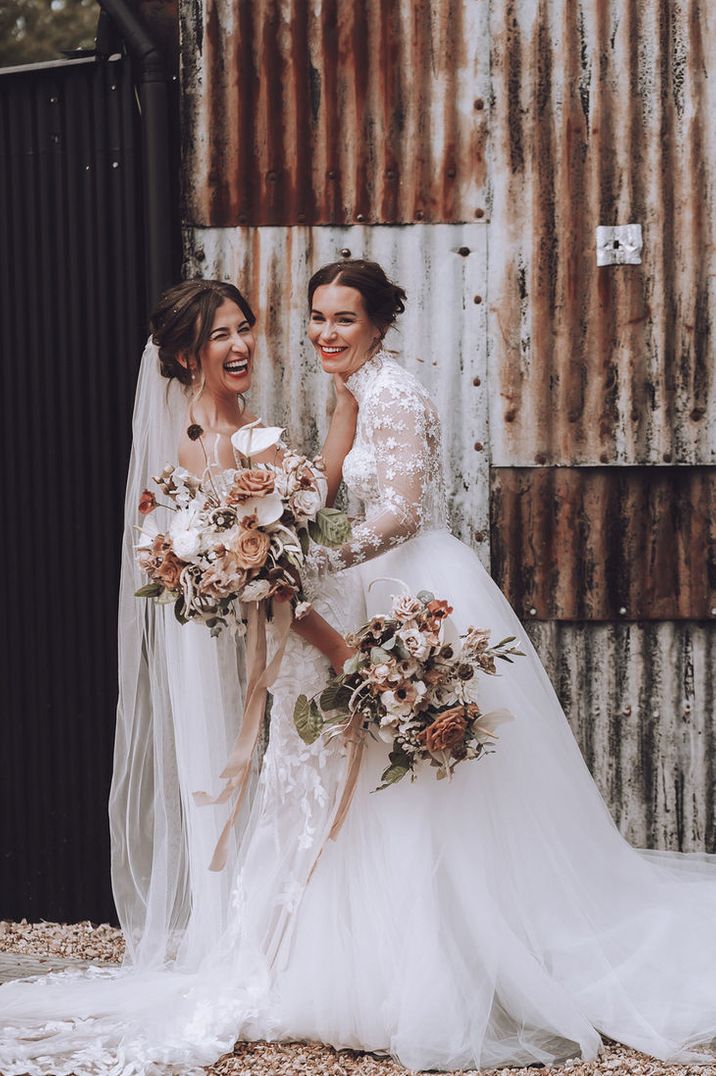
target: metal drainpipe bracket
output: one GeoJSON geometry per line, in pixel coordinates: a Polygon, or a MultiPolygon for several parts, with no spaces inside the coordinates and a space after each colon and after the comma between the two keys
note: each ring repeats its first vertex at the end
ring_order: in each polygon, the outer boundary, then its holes
{"type": "Polygon", "coordinates": [[[597,266],[605,266],[619,264],[641,264],[641,256],[643,245],[642,227],[639,223],[613,226],[596,226],[596,244],[597,266]]]}

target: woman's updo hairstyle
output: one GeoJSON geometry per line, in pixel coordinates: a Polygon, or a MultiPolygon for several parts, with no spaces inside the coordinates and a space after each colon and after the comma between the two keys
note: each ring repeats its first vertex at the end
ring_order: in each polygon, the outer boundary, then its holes
{"type": "Polygon", "coordinates": [[[308,289],[309,311],[312,307],[314,293],[318,287],[334,283],[353,288],[360,292],[368,317],[380,329],[382,335],[396,320],[398,315],[404,311],[407,297],[403,288],[389,280],[381,266],[375,262],[359,259],[355,259],[332,263],[321,268],[311,277],[308,289]]]}
{"type": "Polygon", "coordinates": [[[246,299],[234,285],[225,281],[202,280],[189,280],[174,286],[164,292],[150,319],[150,329],[153,341],[158,346],[161,374],[168,379],[175,378],[185,385],[190,385],[192,380],[191,369],[178,360],[180,355],[189,363],[192,358],[199,368],[201,364],[200,354],[209,337],[217,309],[227,300],[234,302],[241,310],[252,327],[255,323],[255,317],[246,299]]]}

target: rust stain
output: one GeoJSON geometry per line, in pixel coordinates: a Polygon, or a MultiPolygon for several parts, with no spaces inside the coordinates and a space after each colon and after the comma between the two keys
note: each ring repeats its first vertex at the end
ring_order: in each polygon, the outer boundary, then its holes
{"type": "Polygon", "coordinates": [[[716,496],[716,473],[710,468],[627,468],[493,468],[491,479],[491,517],[494,575],[520,615],[529,620],[606,621],[686,620],[713,619],[712,609],[716,608],[716,521],[711,510],[716,496]]]}
{"type": "Polygon", "coordinates": [[[489,53],[487,45],[487,13],[471,14],[471,32],[467,34],[465,0],[436,5],[430,0],[367,0],[359,5],[331,0],[254,0],[208,0],[203,29],[184,19],[183,54],[187,72],[185,106],[185,216],[189,224],[203,226],[440,222],[466,222],[487,217],[487,110],[473,108],[474,99],[489,100],[489,53]],[[484,21],[485,32],[474,32],[475,17],[484,21]]]}

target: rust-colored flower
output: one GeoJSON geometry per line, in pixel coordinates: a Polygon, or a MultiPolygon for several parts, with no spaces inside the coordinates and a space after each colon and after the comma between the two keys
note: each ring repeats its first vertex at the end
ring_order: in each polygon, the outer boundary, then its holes
{"type": "Polygon", "coordinates": [[[435,599],[427,604],[427,610],[429,622],[433,630],[437,630],[441,622],[448,617],[454,611],[447,601],[435,599]]]}
{"type": "Polygon", "coordinates": [[[259,469],[245,469],[238,474],[234,480],[226,499],[228,503],[235,504],[253,497],[263,497],[274,492],[275,481],[273,473],[259,469]]]}
{"type": "Polygon", "coordinates": [[[144,516],[153,511],[157,505],[156,499],[154,493],[146,489],[144,489],[140,497],[138,508],[139,513],[144,516]]]}
{"type": "Polygon", "coordinates": [[[242,526],[232,544],[232,550],[240,567],[247,570],[261,568],[266,563],[270,547],[270,538],[265,532],[255,526],[248,527],[242,526]]]}
{"type": "Polygon", "coordinates": [[[159,581],[169,590],[178,590],[180,585],[180,577],[185,564],[176,556],[171,547],[171,541],[162,535],[158,535],[152,546],[151,571],[152,577],[159,581]]]}
{"type": "Polygon", "coordinates": [[[440,714],[432,724],[422,731],[419,735],[430,751],[451,751],[464,742],[467,725],[465,707],[461,705],[447,710],[440,714]]]}

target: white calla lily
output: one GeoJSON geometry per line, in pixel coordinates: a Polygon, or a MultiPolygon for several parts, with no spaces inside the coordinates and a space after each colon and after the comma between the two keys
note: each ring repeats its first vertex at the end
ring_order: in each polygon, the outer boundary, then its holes
{"type": "Polygon", "coordinates": [[[281,496],[274,494],[270,494],[264,497],[253,497],[241,502],[236,508],[237,516],[241,518],[256,514],[259,526],[266,526],[279,520],[283,514],[284,506],[281,496]]]}
{"type": "Polygon", "coordinates": [[[231,437],[232,445],[239,454],[248,458],[259,455],[271,447],[277,444],[284,432],[284,428],[260,426],[262,420],[258,419],[241,427],[231,437]]]}
{"type": "Polygon", "coordinates": [[[497,709],[481,715],[479,719],[473,723],[473,729],[476,739],[483,744],[488,744],[493,740],[498,738],[495,730],[502,725],[510,722],[514,720],[514,715],[509,711],[505,709],[497,709]]]}
{"type": "Polygon", "coordinates": [[[152,516],[146,516],[143,521],[141,528],[139,528],[139,537],[134,548],[138,550],[147,549],[151,548],[154,539],[160,532],[159,528],[155,520],[152,516]]]}

